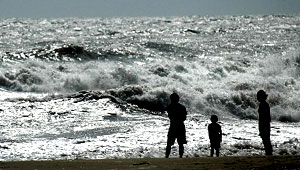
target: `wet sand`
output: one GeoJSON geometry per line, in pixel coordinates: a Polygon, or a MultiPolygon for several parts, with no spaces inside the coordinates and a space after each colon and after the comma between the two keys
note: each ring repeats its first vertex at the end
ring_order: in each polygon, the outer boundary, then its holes
{"type": "Polygon", "coordinates": [[[20,161],[4,162],[0,162],[0,170],[72,170],[77,169],[88,170],[111,169],[117,170],[138,169],[156,169],[160,170],[171,169],[176,170],[209,169],[215,169],[213,170],[222,169],[282,169],[300,169],[300,155],[298,156],[282,156],[260,157],[225,157],[213,158],[209,157],[193,158],[185,158],[181,159],[177,158],[171,158],[167,159],[163,158],[154,158],[132,159],[114,159],[92,160],[62,160],[40,161],[20,161]]]}

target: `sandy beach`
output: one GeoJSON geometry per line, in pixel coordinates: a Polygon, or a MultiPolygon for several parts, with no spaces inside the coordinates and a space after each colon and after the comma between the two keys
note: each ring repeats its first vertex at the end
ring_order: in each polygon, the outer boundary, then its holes
{"type": "Polygon", "coordinates": [[[0,169],[3,170],[68,170],[81,169],[88,170],[111,169],[117,170],[138,169],[157,169],[161,170],[166,169],[183,170],[200,169],[215,169],[213,170],[222,169],[274,169],[300,169],[300,156],[274,156],[266,157],[260,156],[262,157],[225,157],[213,158],[209,157],[193,158],[185,158],[181,159],[177,158],[171,158],[167,159],[163,158],[159,158],[127,159],[114,159],[92,160],[63,160],[41,161],[24,161],[2,162],[0,164],[0,169]]]}

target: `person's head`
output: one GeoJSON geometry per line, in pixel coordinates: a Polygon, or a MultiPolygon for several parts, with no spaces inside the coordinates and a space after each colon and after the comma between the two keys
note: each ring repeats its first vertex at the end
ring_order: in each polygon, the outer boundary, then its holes
{"type": "Polygon", "coordinates": [[[264,90],[259,90],[257,93],[257,99],[259,102],[264,101],[266,100],[268,96],[264,90]]]}
{"type": "Polygon", "coordinates": [[[180,98],[178,94],[174,92],[170,95],[171,104],[172,103],[178,103],[179,102],[179,98],[180,98]]]}
{"type": "Polygon", "coordinates": [[[210,119],[211,121],[211,122],[215,123],[218,122],[218,117],[216,115],[212,115],[210,119]]]}

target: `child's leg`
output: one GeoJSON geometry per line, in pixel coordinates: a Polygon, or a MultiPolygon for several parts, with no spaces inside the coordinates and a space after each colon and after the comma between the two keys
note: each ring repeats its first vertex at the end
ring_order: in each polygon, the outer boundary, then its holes
{"type": "Polygon", "coordinates": [[[179,144],[179,153],[181,159],[182,157],[184,152],[184,148],[183,144],[179,144]]]}
{"type": "Polygon", "coordinates": [[[214,153],[214,149],[215,148],[211,147],[211,151],[210,156],[213,157],[214,153]]]}
{"type": "Polygon", "coordinates": [[[167,144],[165,156],[165,158],[169,158],[169,157],[171,150],[171,145],[169,144],[167,144]]]}

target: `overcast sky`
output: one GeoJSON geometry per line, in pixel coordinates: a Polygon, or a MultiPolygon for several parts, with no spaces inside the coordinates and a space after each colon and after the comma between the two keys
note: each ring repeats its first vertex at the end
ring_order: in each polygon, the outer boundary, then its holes
{"type": "Polygon", "coordinates": [[[104,17],[127,16],[180,16],[201,15],[199,16],[208,15],[212,16],[227,15],[254,15],[277,14],[300,14],[300,0],[0,0],[0,18],[17,17],[43,18],[46,17],[104,17]]]}

